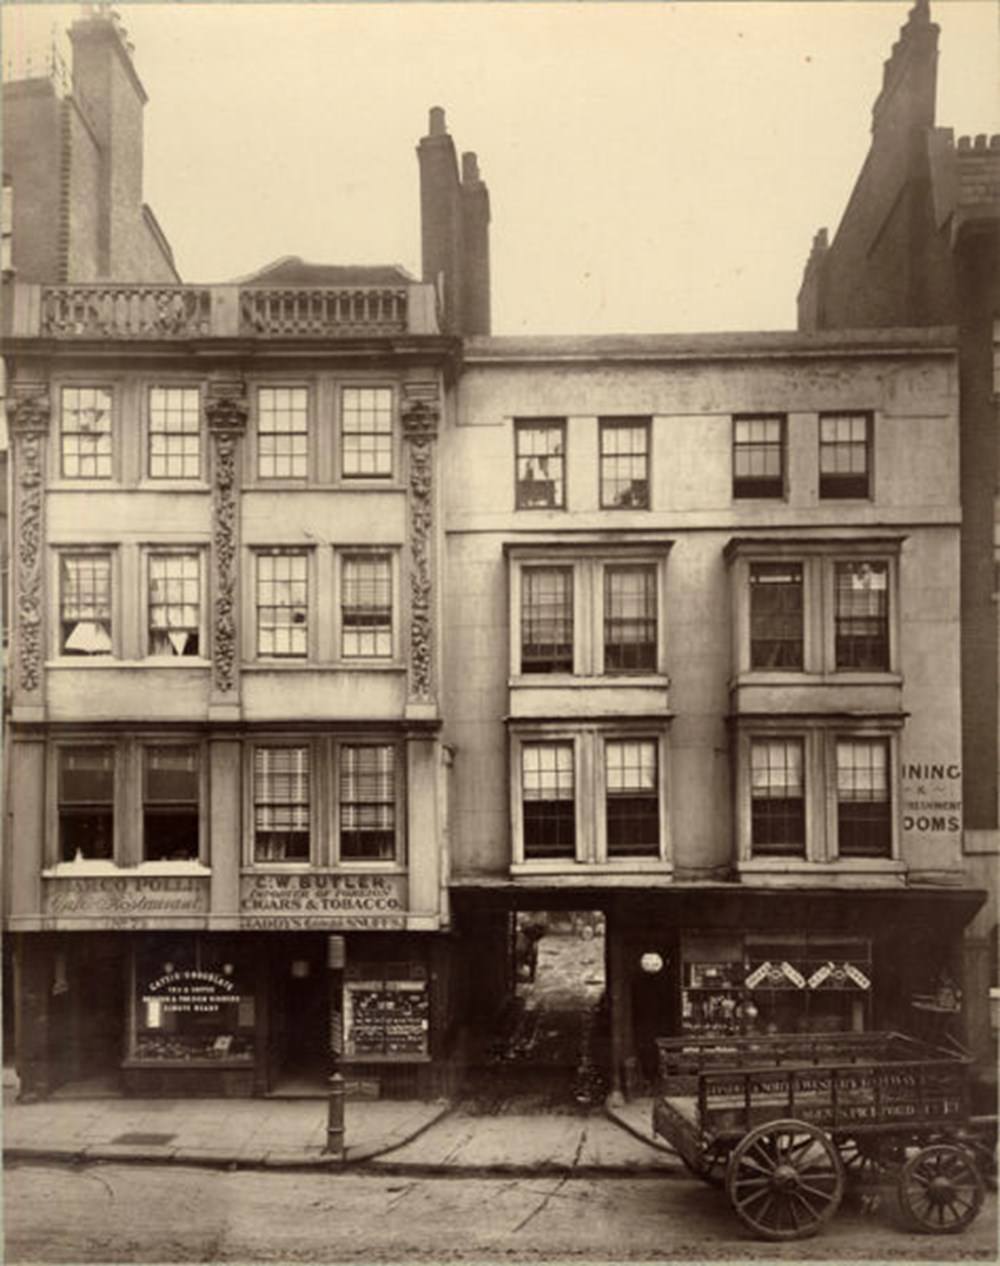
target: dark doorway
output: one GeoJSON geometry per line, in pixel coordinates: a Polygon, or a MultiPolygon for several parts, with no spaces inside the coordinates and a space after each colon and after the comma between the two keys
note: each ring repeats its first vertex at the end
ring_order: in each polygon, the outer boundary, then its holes
{"type": "Polygon", "coordinates": [[[680,1030],[679,999],[679,958],[676,941],[651,937],[640,942],[632,941],[628,950],[628,975],[634,1058],[640,1084],[629,1087],[631,1093],[642,1093],[652,1088],[656,1082],[657,1062],[656,1038],[677,1035],[680,1030]]]}
{"type": "Polygon", "coordinates": [[[330,981],[325,958],[325,938],[307,935],[287,941],[277,948],[272,960],[269,991],[271,1003],[270,1082],[271,1094],[308,1096],[324,1092],[330,1071],[329,1038],[330,1002],[330,981]]]}
{"type": "Polygon", "coordinates": [[[124,945],[114,936],[101,933],[85,933],[63,938],[52,952],[50,995],[50,1063],[53,1091],[60,1097],[101,1097],[120,1093],[121,1062],[124,1054],[126,1017],[125,992],[127,958],[124,945]]]}

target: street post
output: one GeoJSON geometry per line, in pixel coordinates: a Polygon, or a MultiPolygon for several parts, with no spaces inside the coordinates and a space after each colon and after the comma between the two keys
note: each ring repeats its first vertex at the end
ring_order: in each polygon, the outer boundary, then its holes
{"type": "Polygon", "coordinates": [[[343,977],[345,962],[345,938],[341,935],[329,935],[327,965],[329,970],[331,1075],[329,1081],[327,1124],[327,1138],[324,1152],[341,1159],[344,1154],[344,1080],[339,1066],[343,1052],[343,977]]]}

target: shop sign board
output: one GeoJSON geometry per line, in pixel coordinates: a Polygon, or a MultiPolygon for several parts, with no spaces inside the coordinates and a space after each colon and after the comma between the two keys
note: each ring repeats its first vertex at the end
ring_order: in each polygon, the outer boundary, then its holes
{"type": "Polygon", "coordinates": [[[122,874],[118,875],[50,878],[43,880],[43,914],[60,919],[86,919],[108,926],[117,926],[125,920],[130,927],[155,926],[158,919],[207,913],[209,906],[209,881],[207,876],[146,876],[122,874]]]}
{"type": "Polygon", "coordinates": [[[241,926],[246,929],[293,930],[389,930],[406,928],[407,887],[405,875],[370,873],[309,873],[288,875],[272,873],[245,875],[241,880],[241,926]]]}

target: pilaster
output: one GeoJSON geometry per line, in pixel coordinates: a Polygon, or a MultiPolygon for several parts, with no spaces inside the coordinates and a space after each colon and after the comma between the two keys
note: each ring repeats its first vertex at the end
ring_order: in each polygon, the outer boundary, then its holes
{"type": "Polygon", "coordinates": [[[408,473],[409,617],[407,716],[411,718],[430,718],[437,716],[437,658],[435,640],[436,595],[434,579],[435,559],[435,448],[440,414],[439,391],[436,381],[415,381],[404,384],[401,414],[403,436],[407,452],[406,468],[408,473]]]}
{"type": "Polygon", "coordinates": [[[45,447],[51,420],[50,400],[45,383],[23,383],[15,386],[8,418],[13,448],[13,514],[15,546],[13,572],[11,690],[15,719],[36,720],[44,716],[43,671],[46,639],[44,474],[45,470],[45,447]]]}
{"type": "Polygon", "coordinates": [[[212,450],[211,629],[212,677],[210,712],[212,719],[229,720],[238,719],[240,709],[239,634],[240,589],[239,564],[241,451],[248,415],[245,384],[239,381],[213,381],[208,386],[205,409],[212,450]]]}

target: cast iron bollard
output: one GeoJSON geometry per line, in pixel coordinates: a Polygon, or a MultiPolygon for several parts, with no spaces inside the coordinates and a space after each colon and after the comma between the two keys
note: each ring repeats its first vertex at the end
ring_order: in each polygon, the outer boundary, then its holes
{"type": "Polygon", "coordinates": [[[340,1070],[340,1060],[343,1048],[343,970],[345,962],[345,938],[340,935],[331,935],[328,940],[328,967],[330,971],[330,1033],[331,1075],[329,1081],[329,1089],[325,1153],[342,1159],[344,1155],[344,1080],[340,1070]]]}
{"type": "Polygon", "coordinates": [[[329,1080],[329,1091],[327,1121],[327,1139],[325,1149],[326,1153],[342,1157],[344,1152],[344,1079],[336,1065],[338,1056],[334,1055],[334,1071],[329,1080]]]}

